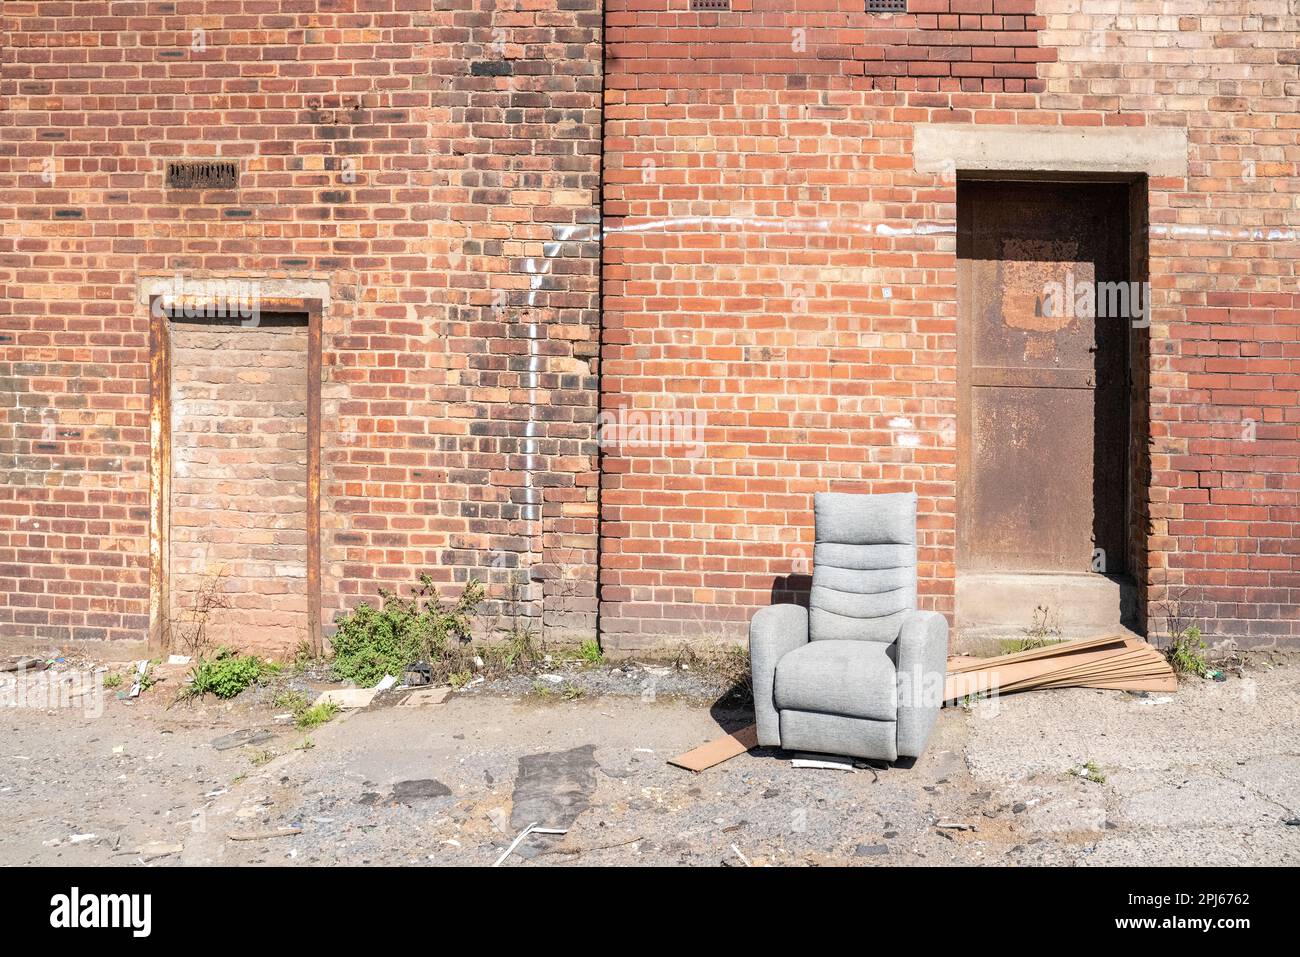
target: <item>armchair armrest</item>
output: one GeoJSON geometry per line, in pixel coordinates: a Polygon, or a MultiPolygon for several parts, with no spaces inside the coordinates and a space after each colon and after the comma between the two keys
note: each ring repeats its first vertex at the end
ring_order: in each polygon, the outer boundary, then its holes
{"type": "Polygon", "coordinates": [[[751,665],[751,674],[758,742],[762,746],[780,746],[779,716],[774,704],[773,693],[776,666],[782,656],[808,642],[808,610],[801,605],[789,604],[778,604],[759,609],[751,619],[749,645],[751,665]]]}
{"type": "Polygon", "coordinates": [[[897,744],[899,755],[918,757],[923,751],[942,704],[948,643],[948,626],[944,615],[931,611],[916,611],[906,614],[897,640],[896,659],[898,697],[897,744]]]}

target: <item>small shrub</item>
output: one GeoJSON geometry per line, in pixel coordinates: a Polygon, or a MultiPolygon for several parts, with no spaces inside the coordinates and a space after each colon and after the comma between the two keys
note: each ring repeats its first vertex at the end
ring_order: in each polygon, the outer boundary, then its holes
{"type": "Polygon", "coordinates": [[[684,641],[677,649],[671,663],[678,669],[714,676],[725,689],[723,694],[726,699],[742,704],[752,699],[752,677],[748,649],[732,643],[702,641],[693,643],[684,641]]]}
{"type": "Polygon", "coordinates": [[[308,708],[308,700],[301,692],[286,689],[276,696],[273,702],[274,707],[286,710],[296,715],[308,708]]]}
{"type": "Polygon", "coordinates": [[[1189,625],[1174,636],[1174,640],[1166,652],[1167,659],[1175,672],[1181,674],[1189,674],[1204,678],[1210,669],[1204,653],[1207,646],[1197,625],[1189,625]]]}
{"type": "Polygon", "coordinates": [[[558,684],[553,684],[543,679],[537,679],[532,685],[532,694],[541,699],[546,700],[557,698],[569,701],[578,700],[585,696],[585,690],[571,682],[565,681],[558,684]]]}
{"type": "Polygon", "coordinates": [[[332,719],[339,711],[338,705],[327,701],[309,708],[306,708],[297,714],[295,725],[299,730],[307,730],[318,727],[332,719]]]}
{"type": "Polygon", "coordinates": [[[1092,761],[1087,761],[1083,765],[1069,769],[1068,773],[1073,776],[1078,777],[1093,783],[1102,784],[1106,783],[1106,777],[1098,765],[1092,761]]]}
{"type": "Polygon", "coordinates": [[[458,600],[448,608],[436,595],[434,583],[428,575],[423,575],[411,598],[404,598],[385,590],[380,592],[381,604],[377,609],[361,602],[353,612],[336,616],[336,632],[332,639],[334,652],[333,671],[336,677],[368,688],[388,674],[400,676],[407,665],[420,660],[428,661],[435,669],[435,681],[445,679],[452,664],[449,660],[453,643],[469,640],[471,620],[485,596],[481,584],[471,579],[465,586],[458,600]]]}
{"type": "Polygon", "coordinates": [[[180,618],[173,621],[173,634],[183,653],[198,658],[206,657],[210,649],[208,630],[215,611],[231,608],[231,600],[225,589],[228,570],[224,565],[216,569],[205,569],[200,585],[194,594],[192,606],[183,610],[180,618]]]}
{"type": "Polygon", "coordinates": [[[105,675],[103,682],[104,688],[116,688],[122,685],[123,682],[122,675],[115,673],[105,675]]]}
{"type": "Polygon", "coordinates": [[[1047,606],[1036,606],[1030,627],[1022,629],[1022,637],[1013,639],[1005,639],[1000,643],[1003,655],[1038,649],[1062,641],[1062,635],[1059,623],[1059,616],[1052,613],[1047,606]]]}
{"type": "Polygon", "coordinates": [[[212,657],[200,660],[190,671],[192,682],[180,692],[179,699],[189,699],[211,693],[222,699],[233,698],[276,669],[252,655],[240,655],[228,648],[218,648],[212,657]]]}
{"type": "Polygon", "coordinates": [[[469,683],[472,678],[472,672],[468,670],[462,670],[448,675],[448,682],[454,690],[459,690],[469,683]]]}
{"type": "Polygon", "coordinates": [[[579,649],[579,656],[582,661],[592,665],[599,664],[604,661],[604,656],[598,642],[593,639],[587,639],[582,642],[579,649]]]}

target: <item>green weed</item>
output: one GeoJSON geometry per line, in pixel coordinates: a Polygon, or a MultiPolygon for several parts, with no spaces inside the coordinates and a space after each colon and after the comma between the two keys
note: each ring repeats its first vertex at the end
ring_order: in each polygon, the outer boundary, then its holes
{"type": "Polygon", "coordinates": [[[371,687],[386,675],[400,676],[409,663],[426,660],[434,667],[434,681],[445,680],[464,656],[458,645],[469,640],[471,620],[484,597],[483,587],[475,580],[468,581],[455,604],[447,606],[438,598],[432,578],[423,574],[411,598],[405,598],[384,589],[380,593],[381,603],[377,609],[361,602],[354,611],[336,617],[336,631],[332,639],[334,651],[333,670],[335,676],[363,687],[371,687]]]}

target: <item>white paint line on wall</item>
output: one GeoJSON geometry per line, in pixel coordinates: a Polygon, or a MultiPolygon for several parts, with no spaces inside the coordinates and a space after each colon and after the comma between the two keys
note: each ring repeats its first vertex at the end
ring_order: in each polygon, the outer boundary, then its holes
{"type": "MultiPolygon", "coordinates": [[[[814,233],[831,234],[848,232],[886,237],[933,235],[956,235],[956,223],[919,222],[911,224],[894,224],[856,220],[841,220],[716,216],[688,216],[620,223],[603,227],[603,234],[662,232],[700,227],[718,229],[736,228],[779,233],[814,233]]],[[[1165,238],[1197,238],[1249,242],[1294,242],[1300,235],[1300,230],[1289,227],[1254,227],[1228,228],[1202,225],[1152,224],[1149,228],[1150,235],[1165,238]]]]}
{"type": "MultiPolygon", "coordinates": [[[[556,227],[556,240],[543,244],[543,258],[530,257],[524,261],[524,269],[531,276],[527,302],[529,309],[528,339],[529,343],[527,385],[529,398],[525,428],[525,492],[527,520],[534,545],[529,549],[529,568],[542,553],[542,516],[541,493],[535,482],[538,432],[535,411],[537,406],[543,360],[540,354],[541,326],[536,317],[535,309],[539,291],[543,289],[555,259],[561,252],[565,243],[590,239],[596,227],[582,224],[572,224],[556,227]]],[[[530,572],[524,587],[527,602],[539,601],[540,596],[534,596],[536,585],[530,572]]]]}
{"type": "Polygon", "coordinates": [[[760,231],[785,233],[802,232],[834,234],[840,232],[854,232],[866,235],[897,236],[944,234],[955,234],[957,225],[928,222],[895,225],[857,220],[847,220],[714,216],[689,216],[630,222],[603,226],[604,234],[620,233],[660,232],[697,226],[711,228],[737,227],[760,231]]]}

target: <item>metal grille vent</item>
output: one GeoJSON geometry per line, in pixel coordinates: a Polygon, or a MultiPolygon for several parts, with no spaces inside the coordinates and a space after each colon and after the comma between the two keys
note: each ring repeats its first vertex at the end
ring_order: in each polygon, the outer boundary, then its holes
{"type": "Polygon", "coordinates": [[[169,161],[166,165],[166,183],[168,188],[183,190],[206,189],[232,189],[238,186],[238,163],[231,161],[169,161]]]}
{"type": "Polygon", "coordinates": [[[866,12],[878,14],[906,13],[907,7],[907,0],[866,0],[866,12]]]}
{"type": "Polygon", "coordinates": [[[730,0],[690,0],[690,9],[693,11],[730,11],[730,0]]]}

